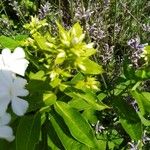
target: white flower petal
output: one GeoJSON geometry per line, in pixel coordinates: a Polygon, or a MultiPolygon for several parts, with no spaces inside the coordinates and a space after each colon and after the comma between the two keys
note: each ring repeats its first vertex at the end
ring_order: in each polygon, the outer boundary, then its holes
{"type": "Polygon", "coordinates": [[[2,56],[0,53],[0,69],[4,67],[2,56]]]}
{"type": "Polygon", "coordinates": [[[25,54],[23,49],[19,47],[15,49],[13,53],[10,53],[12,52],[8,49],[3,49],[2,51],[2,55],[0,57],[0,69],[5,70],[9,70],[17,74],[24,76],[25,72],[26,69],[29,63],[25,58],[25,54]]]}
{"type": "Polygon", "coordinates": [[[6,125],[10,122],[11,118],[11,117],[9,113],[5,113],[1,116],[0,117],[0,126],[2,126],[6,125]]]}
{"type": "Polygon", "coordinates": [[[0,87],[7,88],[11,85],[9,84],[12,84],[13,79],[12,81],[13,78],[12,73],[11,71],[4,70],[0,70],[0,87]]]}
{"type": "Polygon", "coordinates": [[[25,58],[25,53],[23,49],[24,48],[18,47],[14,50],[14,51],[12,55],[14,56],[12,57],[16,59],[21,58],[25,58]]]}
{"type": "Polygon", "coordinates": [[[14,138],[13,133],[12,128],[11,128],[8,126],[0,126],[0,138],[5,139],[10,142],[14,140],[15,136],[14,138]]]}
{"type": "Polygon", "coordinates": [[[27,84],[27,81],[24,79],[20,77],[17,77],[14,81],[13,85],[15,88],[16,97],[17,96],[27,96],[29,94],[28,90],[25,89],[25,85],[27,84]]]}
{"type": "Polygon", "coordinates": [[[10,64],[11,64],[12,60],[11,53],[10,49],[6,48],[2,50],[2,58],[4,62],[4,66],[5,64],[6,66],[10,64]]]}
{"type": "Polygon", "coordinates": [[[20,98],[16,97],[15,99],[12,99],[12,103],[11,103],[13,111],[16,115],[20,116],[24,115],[28,108],[28,104],[29,106],[28,102],[20,98]]]}
{"type": "Polygon", "coordinates": [[[23,97],[28,95],[29,94],[28,90],[24,89],[20,90],[19,89],[16,93],[16,97],[17,96],[23,97]]]}
{"type": "Polygon", "coordinates": [[[10,102],[10,100],[8,96],[6,97],[6,96],[2,98],[1,96],[2,99],[0,99],[0,116],[4,114],[6,111],[10,102]]]}
{"type": "Polygon", "coordinates": [[[2,55],[9,56],[11,55],[11,50],[7,48],[6,48],[2,50],[2,55]]]}
{"type": "Polygon", "coordinates": [[[10,66],[11,71],[22,76],[24,76],[24,75],[29,63],[26,59],[17,59],[19,60],[14,60],[10,66]]]}
{"type": "Polygon", "coordinates": [[[14,81],[14,86],[18,88],[24,88],[27,83],[27,80],[23,78],[19,77],[17,77],[14,81]]]}

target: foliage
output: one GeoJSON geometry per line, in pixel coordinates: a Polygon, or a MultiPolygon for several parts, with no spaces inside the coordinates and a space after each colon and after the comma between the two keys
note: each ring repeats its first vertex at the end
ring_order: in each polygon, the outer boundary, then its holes
{"type": "MultiPolygon", "coordinates": [[[[140,44],[148,42],[149,31],[148,26],[149,6],[145,0],[133,1],[119,0],[105,1],[97,0],[93,1],[89,0],[61,1],[36,1],[32,0],[24,1],[22,0],[16,1],[15,9],[12,7],[15,3],[9,2],[9,6],[6,7],[6,0],[0,2],[0,8],[2,13],[0,17],[8,21],[10,26],[1,31],[0,42],[0,49],[8,48],[13,51],[16,47],[23,47],[26,53],[26,57],[30,63],[26,73],[26,77],[28,81],[27,88],[30,94],[25,98],[29,105],[27,113],[23,116],[19,118],[11,112],[12,120],[10,124],[14,131],[15,139],[12,143],[0,139],[0,148],[11,150],[41,150],[60,149],[69,150],[73,149],[94,150],[109,150],[133,149],[149,149],[150,122],[149,117],[150,109],[150,102],[149,98],[150,94],[149,80],[150,76],[149,67],[149,56],[150,46],[147,44],[140,44]],[[13,11],[14,17],[9,13],[13,11]]],[[[1,29],[4,24],[0,24],[1,29]]]]}

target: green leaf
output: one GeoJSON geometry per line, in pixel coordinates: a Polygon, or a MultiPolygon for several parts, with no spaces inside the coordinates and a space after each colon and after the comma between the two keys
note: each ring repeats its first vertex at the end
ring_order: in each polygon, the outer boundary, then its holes
{"type": "Polygon", "coordinates": [[[150,126],[150,120],[145,119],[140,112],[138,112],[139,118],[140,116],[141,122],[144,124],[142,125],[149,126],[150,126]]]}
{"type": "MultiPolygon", "coordinates": [[[[52,123],[51,130],[54,129],[58,136],[61,142],[65,149],[66,150],[72,150],[70,149],[77,150],[89,150],[89,148],[85,145],[81,143],[75,139],[73,138],[64,122],[61,117],[57,114],[55,113],[51,113],[50,119],[51,125],[52,123]]],[[[56,143],[56,140],[52,137],[52,133],[50,131],[49,134],[51,136],[51,140],[56,143]]],[[[56,144],[54,144],[58,146],[60,145],[56,144]]],[[[55,137],[57,136],[55,135],[54,135],[55,137]]]]}
{"type": "Polygon", "coordinates": [[[56,77],[57,78],[53,78],[55,79],[51,81],[50,85],[54,88],[58,86],[59,84],[60,86],[61,80],[62,79],[60,79],[56,77]]]}
{"type": "Polygon", "coordinates": [[[28,35],[18,34],[20,35],[16,35],[15,38],[14,36],[15,40],[20,41],[24,40],[28,38],[28,35]]]}
{"type": "Polygon", "coordinates": [[[149,79],[150,77],[150,67],[147,67],[147,68],[136,70],[136,73],[135,74],[137,78],[144,79],[149,79]]]}
{"type": "Polygon", "coordinates": [[[2,35],[1,37],[0,35],[0,47],[3,48],[7,48],[14,49],[19,46],[20,46],[20,42],[9,37],[7,37],[2,35]]]}
{"type": "Polygon", "coordinates": [[[142,126],[141,121],[138,115],[132,106],[128,104],[125,100],[121,99],[118,97],[116,97],[113,102],[114,107],[117,109],[117,112],[119,116],[120,120],[120,122],[125,131],[129,134],[132,140],[140,140],[142,136],[142,126]]]}
{"type": "Polygon", "coordinates": [[[7,140],[0,139],[0,149],[3,150],[16,150],[15,145],[15,141],[11,142],[5,141],[7,140]]]}
{"type": "Polygon", "coordinates": [[[41,36],[40,34],[35,34],[33,35],[35,42],[36,42],[38,46],[41,50],[50,51],[50,49],[46,44],[47,40],[43,37],[45,36],[41,36]]]}
{"type": "Polygon", "coordinates": [[[79,73],[74,76],[71,81],[71,84],[75,84],[79,82],[78,81],[82,80],[86,79],[85,78],[82,73],[79,72],[79,73]]]}
{"type": "Polygon", "coordinates": [[[104,72],[103,71],[102,66],[99,65],[93,61],[92,61],[89,59],[85,59],[82,61],[82,65],[83,65],[85,69],[84,70],[82,69],[81,71],[86,74],[94,74],[92,75],[96,74],[100,74],[104,72]]]}
{"type": "Polygon", "coordinates": [[[115,96],[117,96],[121,94],[126,93],[124,92],[128,89],[126,88],[129,88],[130,85],[134,85],[135,83],[135,81],[133,80],[128,80],[124,82],[122,82],[116,86],[114,90],[111,92],[113,92],[115,96]]]}
{"type": "Polygon", "coordinates": [[[99,101],[101,101],[106,97],[108,96],[104,93],[100,93],[100,95],[99,93],[97,97],[99,101]]]}
{"type": "Polygon", "coordinates": [[[62,116],[70,131],[73,137],[82,143],[83,143],[88,146],[93,148],[97,147],[96,139],[95,138],[92,130],[90,126],[87,122],[76,109],[72,108],[67,104],[63,102],[59,102],[61,101],[57,102],[56,102],[55,106],[54,104],[55,110],[60,114],[58,115],[62,116]]]}
{"type": "Polygon", "coordinates": [[[141,113],[143,115],[147,113],[145,112],[150,113],[150,98],[149,100],[150,96],[150,93],[148,92],[142,92],[140,93],[136,91],[131,91],[131,93],[133,97],[137,102],[141,113]]]}
{"type": "Polygon", "coordinates": [[[84,112],[82,114],[83,117],[92,124],[97,124],[95,123],[99,120],[98,119],[96,115],[96,111],[95,110],[91,108],[92,109],[88,109],[84,110],[84,112]]]}
{"type": "Polygon", "coordinates": [[[78,109],[79,111],[91,108],[92,106],[85,101],[81,98],[74,99],[74,97],[72,100],[68,102],[69,105],[74,108],[78,109]]]}
{"type": "Polygon", "coordinates": [[[16,150],[34,150],[36,144],[39,140],[40,132],[41,123],[40,122],[41,117],[39,113],[38,113],[34,115],[35,116],[31,115],[30,115],[22,117],[18,126],[16,136],[16,150]]]}
{"type": "Polygon", "coordinates": [[[65,61],[66,57],[66,55],[64,51],[62,51],[56,56],[55,63],[56,65],[61,64],[65,61]]]}
{"type": "Polygon", "coordinates": [[[78,22],[74,24],[72,28],[71,28],[69,32],[70,32],[71,36],[74,37],[81,38],[79,37],[83,34],[83,30],[78,22]]]}
{"type": "Polygon", "coordinates": [[[76,99],[80,99],[78,98],[82,99],[81,98],[89,104],[90,104],[93,109],[101,111],[99,110],[101,110],[109,108],[108,106],[99,101],[98,102],[97,96],[93,93],[91,91],[87,90],[84,92],[80,92],[76,90],[77,91],[69,89],[69,91],[66,91],[66,94],[76,99]]]}
{"type": "Polygon", "coordinates": [[[65,148],[63,147],[62,143],[67,143],[68,146],[70,144],[66,142],[68,142],[68,139],[65,139],[65,135],[66,136],[62,129],[58,127],[57,129],[57,125],[58,126],[56,121],[56,125],[55,123],[55,119],[54,121],[52,116],[50,116],[50,121],[48,120],[46,124],[46,131],[48,135],[48,146],[53,150],[60,150],[65,148]],[[61,133],[61,134],[59,137],[59,133],[61,133]]]}
{"type": "Polygon", "coordinates": [[[132,140],[136,140],[136,141],[141,139],[142,135],[142,126],[140,121],[135,123],[130,121],[131,120],[129,120],[125,118],[122,118],[121,116],[120,121],[120,122],[124,129],[130,136],[132,140]]]}
{"type": "MultiPolygon", "coordinates": [[[[38,71],[37,73],[32,73],[32,71],[29,75],[29,79],[30,78],[29,82],[27,86],[27,88],[30,92],[30,93],[27,97],[27,99],[29,103],[29,107],[28,112],[34,111],[41,108],[43,106],[45,106],[43,99],[43,93],[47,94],[46,93],[46,92],[51,90],[51,88],[49,84],[49,79],[45,79],[47,78],[43,75],[46,74],[42,71],[38,71]]],[[[46,103],[48,102],[47,100],[46,103]]]]}
{"type": "Polygon", "coordinates": [[[69,34],[57,21],[56,23],[59,30],[59,36],[60,40],[62,43],[63,44],[68,47],[70,46],[70,39],[69,34]]]}
{"type": "Polygon", "coordinates": [[[29,91],[33,92],[34,90],[36,92],[50,90],[50,88],[49,81],[50,83],[49,79],[48,79],[43,75],[45,75],[44,71],[37,71],[39,72],[35,73],[30,72],[29,77],[30,79],[28,84],[27,87],[29,90],[29,91]],[[38,88],[38,91],[37,90],[38,88]]]}
{"type": "Polygon", "coordinates": [[[43,100],[45,104],[45,105],[49,106],[55,103],[57,99],[56,95],[55,94],[51,92],[46,92],[48,93],[44,93],[43,96],[43,100]]]}
{"type": "Polygon", "coordinates": [[[128,59],[125,58],[125,60],[123,64],[123,73],[125,77],[129,80],[129,79],[132,80],[130,79],[135,79],[135,69],[131,66],[129,66],[129,62],[130,63],[128,59]]]}
{"type": "Polygon", "coordinates": [[[85,36],[85,34],[83,34],[83,30],[78,22],[75,24],[74,24],[72,28],[71,28],[69,32],[70,32],[72,42],[73,46],[75,44],[81,43],[83,40],[85,36]]]}

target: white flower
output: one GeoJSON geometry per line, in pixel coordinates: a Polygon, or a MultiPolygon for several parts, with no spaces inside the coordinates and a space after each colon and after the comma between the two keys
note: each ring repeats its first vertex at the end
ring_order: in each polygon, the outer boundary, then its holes
{"type": "Polygon", "coordinates": [[[10,121],[11,120],[11,116],[7,113],[5,113],[1,116],[0,117],[0,138],[5,139],[10,142],[14,140],[15,136],[14,138],[13,133],[12,128],[7,125],[10,121]]]}
{"type": "Polygon", "coordinates": [[[21,98],[20,97],[29,95],[28,94],[28,92],[25,88],[25,86],[27,82],[26,80],[20,77],[17,77],[14,73],[12,76],[12,72],[7,70],[0,70],[0,92],[1,90],[0,97],[0,114],[2,114],[6,111],[9,104],[10,102],[13,111],[16,115],[20,116],[24,115],[24,114],[27,110],[28,106],[28,102],[24,100],[21,98]]]}
{"type": "Polygon", "coordinates": [[[2,50],[2,54],[0,56],[0,67],[3,71],[3,69],[12,71],[13,72],[20,75],[24,76],[25,72],[26,69],[29,63],[25,58],[25,54],[23,49],[19,47],[18,47],[13,51],[15,52],[11,53],[10,49],[6,48],[2,50]]]}

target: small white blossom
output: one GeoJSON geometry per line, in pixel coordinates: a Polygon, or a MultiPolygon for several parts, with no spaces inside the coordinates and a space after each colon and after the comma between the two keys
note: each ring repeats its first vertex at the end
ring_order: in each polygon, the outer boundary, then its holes
{"type": "Polygon", "coordinates": [[[24,114],[27,110],[28,106],[28,102],[24,100],[21,98],[20,97],[29,95],[28,94],[28,92],[25,88],[25,86],[27,82],[26,80],[20,77],[17,77],[14,73],[12,76],[12,72],[5,70],[1,70],[0,73],[0,92],[1,90],[0,97],[0,114],[2,114],[6,111],[9,104],[10,102],[13,111],[16,115],[20,116],[24,115],[24,114]]]}
{"type": "Polygon", "coordinates": [[[10,123],[11,117],[8,113],[4,113],[1,117],[0,115],[0,138],[5,139],[10,142],[14,140],[15,137],[13,136],[13,132],[11,127],[8,126],[9,121],[10,123]]]}
{"type": "Polygon", "coordinates": [[[23,49],[19,47],[18,47],[13,51],[15,52],[11,53],[10,49],[6,48],[2,50],[2,54],[0,56],[0,69],[4,70],[8,70],[13,72],[14,73],[24,76],[25,72],[26,69],[29,63],[25,58],[25,53],[23,49]]]}

